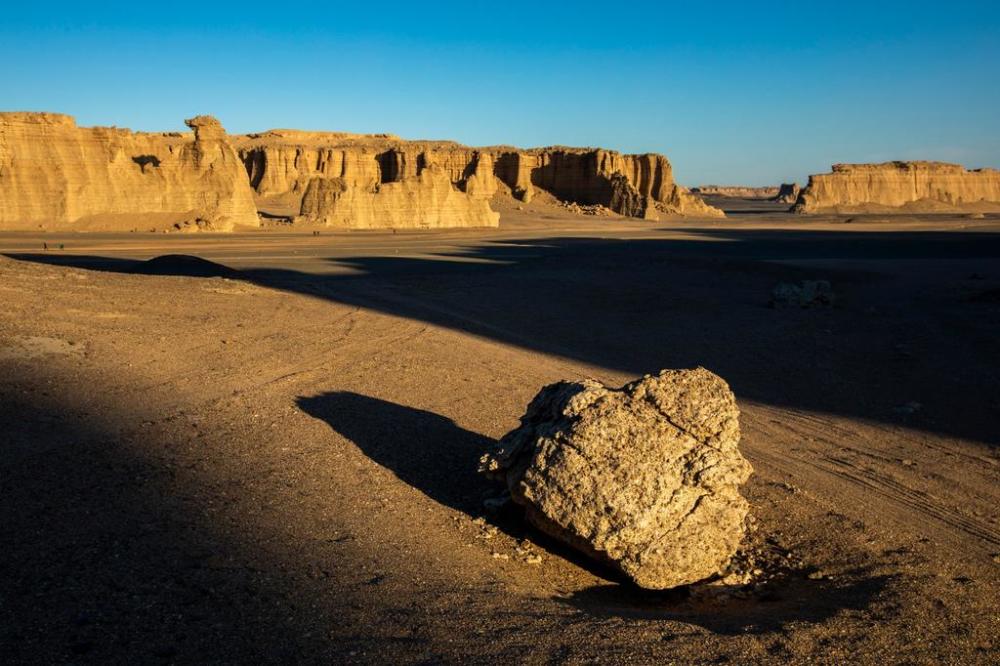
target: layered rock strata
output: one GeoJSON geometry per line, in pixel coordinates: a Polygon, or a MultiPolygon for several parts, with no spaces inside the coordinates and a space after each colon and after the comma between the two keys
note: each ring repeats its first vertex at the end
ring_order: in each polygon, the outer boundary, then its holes
{"type": "Polygon", "coordinates": [[[960,165],[937,162],[906,162],[899,161],[879,164],[838,164],[833,166],[831,173],[810,176],[809,181],[798,198],[793,209],[800,213],[929,212],[987,212],[1000,211],[1000,171],[993,169],[968,170],[960,165]]]}
{"type": "Polygon", "coordinates": [[[500,216],[490,208],[489,201],[497,187],[492,156],[488,153],[446,142],[405,142],[391,135],[365,135],[274,130],[268,132],[238,137],[237,146],[261,208],[287,214],[298,224],[314,224],[343,228],[386,228],[496,227],[500,216]]]}
{"type": "Polygon", "coordinates": [[[562,382],[545,387],[532,401],[517,428],[503,437],[493,451],[481,458],[479,472],[506,483],[514,502],[524,507],[527,519],[539,529],[594,558],[619,569],[641,587],[660,590],[699,581],[723,572],[742,540],[749,506],[738,490],[751,474],[751,466],[739,452],[739,411],[727,382],[704,368],[689,370],[665,370],[614,390],[594,381],[562,382]]]}
{"type": "Polygon", "coordinates": [[[385,219],[405,221],[395,213],[402,202],[413,202],[416,213],[408,226],[437,226],[440,215],[435,207],[444,202],[452,219],[464,219],[462,226],[495,226],[487,201],[500,189],[525,202],[530,202],[540,190],[569,203],[604,206],[621,215],[655,219],[660,214],[719,216],[723,214],[674,183],[670,163],[661,155],[626,155],[604,150],[557,148],[523,150],[505,147],[471,148],[451,142],[403,141],[391,135],[358,135],[277,130],[237,138],[237,146],[261,205],[284,211],[298,220],[340,226],[383,226],[376,211],[386,211],[385,219]],[[433,193],[426,203],[420,202],[421,192],[433,193]]]}
{"type": "Polygon", "coordinates": [[[252,193],[242,164],[218,121],[206,115],[185,121],[194,133],[134,133],[126,129],[99,127],[79,128],[71,116],[47,113],[0,113],[0,229],[133,229],[168,228],[228,231],[238,225],[257,226],[258,219],[252,193]]]}
{"type": "Polygon", "coordinates": [[[504,147],[472,148],[446,141],[405,141],[393,136],[277,130],[229,138],[216,119],[204,115],[187,121],[193,133],[138,133],[116,128],[81,128],[68,116],[44,113],[0,113],[0,229],[145,230],[171,229],[229,231],[238,226],[260,227],[261,218],[280,218],[268,224],[289,222],[343,228],[421,228],[498,226],[499,216],[490,203],[499,192],[529,203],[538,192],[583,207],[600,207],[621,215],[655,220],[660,214],[718,216],[722,213],[674,183],[670,163],[660,154],[628,155],[597,149],[548,148],[528,150],[504,147]]]}

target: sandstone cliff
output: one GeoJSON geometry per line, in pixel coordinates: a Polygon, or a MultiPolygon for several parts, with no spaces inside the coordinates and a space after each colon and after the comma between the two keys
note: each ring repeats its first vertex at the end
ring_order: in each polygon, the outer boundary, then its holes
{"type": "Polygon", "coordinates": [[[889,162],[881,164],[838,164],[833,166],[832,173],[810,176],[808,184],[802,191],[793,209],[800,213],[918,212],[983,212],[1000,211],[1000,171],[993,169],[967,170],[960,165],[935,162],[889,162]]]}
{"type": "Polygon", "coordinates": [[[134,133],[126,129],[97,127],[79,128],[71,116],[47,113],[0,113],[0,229],[153,229],[160,228],[230,230],[236,225],[257,226],[258,218],[247,176],[221,125],[213,118],[204,115],[187,121],[194,133],[134,133]]]}
{"type": "Polygon", "coordinates": [[[265,133],[242,136],[236,139],[239,152],[262,209],[293,217],[295,222],[345,228],[387,228],[488,227],[498,225],[499,215],[490,208],[489,200],[497,189],[490,154],[447,142],[405,142],[391,135],[361,135],[273,130],[265,133]]]}
{"type": "Polygon", "coordinates": [[[496,165],[495,172],[500,181],[509,187],[514,196],[524,201],[530,201],[536,189],[547,191],[560,199],[583,205],[602,205],[621,215],[657,219],[658,213],[717,217],[724,214],[674,182],[670,163],[664,156],[656,154],[626,154],[600,149],[579,149],[556,147],[527,150],[493,148],[496,165]]]}
{"type": "Polygon", "coordinates": [[[264,216],[287,218],[295,223],[347,228],[417,228],[498,226],[499,216],[489,205],[498,194],[529,202],[538,191],[572,204],[603,207],[621,215],[655,219],[662,213],[721,217],[722,213],[674,183],[670,164],[661,154],[625,155],[613,151],[556,147],[528,150],[504,147],[472,148],[445,141],[405,141],[388,134],[368,135],[278,130],[229,138],[216,119],[204,115],[187,121],[194,133],[134,133],[123,128],[79,128],[70,116],[44,113],[0,113],[0,229],[155,230],[167,229],[228,231],[239,225],[259,227],[258,207],[264,216]]]}
{"type": "Polygon", "coordinates": [[[403,141],[391,135],[359,135],[276,130],[236,138],[236,143],[261,206],[293,216],[300,221],[352,227],[387,226],[496,226],[496,219],[487,202],[498,190],[506,192],[527,203],[541,190],[561,200],[586,205],[602,205],[622,215],[655,219],[659,213],[719,217],[722,213],[674,183],[669,162],[660,154],[626,155],[604,150],[557,148],[522,150],[506,147],[471,148],[447,141],[403,141]]]}

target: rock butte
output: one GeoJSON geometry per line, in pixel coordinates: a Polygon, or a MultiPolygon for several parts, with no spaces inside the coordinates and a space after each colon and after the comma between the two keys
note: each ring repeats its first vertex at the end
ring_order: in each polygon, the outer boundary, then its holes
{"type": "Polygon", "coordinates": [[[585,205],[602,205],[621,215],[657,219],[658,213],[720,217],[722,213],[674,183],[671,166],[665,157],[656,154],[626,155],[607,150],[555,147],[525,150],[508,147],[473,148],[446,141],[404,141],[392,135],[364,135],[276,130],[233,138],[262,206],[297,213],[297,220],[340,226],[383,226],[387,212],[397,225],[441,226],[441,201],[450,208],[460,205],[472,207],[467,217],[496,225],[496,217],[487,202],[498,193],[529,203],[540,190],[559,199],[585,205]],[[449,185],[456,194],[447,196],[449,185]]]}
{"type": "Polygon", "coordinates": [[[204,115],[187,121],[194,133],[145,133],[116,128],[79,128],[72,117],[56,113],[0,113],[0,229],[148,230],[170,229],[224,231],[261,225],[260,212],[289,219],[295,224],[348,228],[497,227],[500,218],[490,205],[496,196],[511,196],[528,203],[539,191],[578,204],[604,206],[621,215],[656,219],[660,213],[720,217],[723,213],[674,183],[668,159],[658,154],[624,155],[613,151],[556,147],[526,150],[506,147],[472,148],[448,141],[406,141],[390,134],[364,135],[283,130],[229,137],[216,119],[204,115]]]}
{"type": "Polygon", "coordinates": [[[838,164],[833,166],[832,173],[810,176],[808,184],[802,191],[793,209],[798,213],[931,212],[987,212],[1000,211],[1000,171],[993,169],[966,170],[962,165],[934,162],[904,162],[899,161],[879,164],[838,164]]]}
{"type": "Polygon", "coordinates": [[[48,228],[93,230],[168,227],[195,230],[231,231],[237,225],[258,226],[258,215],[242,164],[217,120],[205,115],[185,121],[194,133],[134,133],[125,129],[99,127],[80,128],[70,116],[48,113],[0,113],[0,229],[48,228]]]}

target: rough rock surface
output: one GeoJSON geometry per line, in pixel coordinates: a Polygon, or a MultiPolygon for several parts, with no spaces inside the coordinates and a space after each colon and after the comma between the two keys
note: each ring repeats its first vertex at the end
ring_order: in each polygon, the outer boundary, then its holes
{"type": "Polygon", "coordinates": [[[395,209],[402,190],[410,190],[405,198],[417,201],[426,186],[433,187],[455,214],[460,206],[468,209],[460,215],[480,223],[471,226],[495,226],[487,201],[498,191],[506,191],[523,202],[530,202],[540,189],[560,200],[584,206],[603,206],[621,215],[655,219],[659,213],[716,217],[723,214],[673,182],[671,164],[661,154],[624,155],[611,151],[557,147],[526,150],[507,147],[472,148],[445,141],[405,141],[391,135],[367,135],[275,130],[236,138],[237,145],[261,205],[285,210],[302,221],[367,227],[372,210],[395,209]],[[306,201],[309,188],[341,189],[334,214],[329,213],[331,199],[306,201]],[[417,179],[432,164],[439,171],[422,186],[417,179]],[[455,194],[447,196],[443,188],[447,178],[455,194]],[[385,184],[410,183],[409,187],[385,188],[385,184]],[[315,179],[338,181],[332,184],[314,184],[315,179]]]}
{"type": "Polygon", "coordinates": [[[801,189],[797,183],[783,183],[779,188],[778,193],[772,198],[776,203],[794,204],[800,195],[801,189]]]}
{"type": "Polygon", "coordinates": [[[725,196],[726,197],[752,199],[770,199],[776,197],[779,193],[779,188],[772,186],[757,187],[747,186],[732,186],[704,185],[692,189],[692,192],[701,195],[725,196]]]}
{"type": "Polygon", "coordinates": [[[724,214],[674,182],[671,165],[664,156],[656,154],[623,154],[608,150],[552,147],[527,150],[500,148],[487,149],[495,154],[496,176],[511,190],[515,197],[527,202],[533,198],[535,190],[547,191],[559,199],[583,205],[602,205],[621,215],[651,219],[659,218],[657,213],[718,217],[724,214]]]}
{"type": "Polygon", "coordinates": [[[967,170],[960,165],[937,162],[906,162],[899,161],[879,164],[838,164],[833,166],[832,173],[810,176],[808,184],[802,191],[793,209],[800,213],[925,212],[985,212],[1000,211],[1000,171],[993,169],[967,170]]]}
{"type": "Polygon", "coordinates": [[[134,133],[126,129],[98,127],[79,128],[72,117],[58,113],[0,113],[0,229],[120,229],[162,227],[227,231],[238,225],[257,226],[257,212],[244,168],[217,120],[205,115],[186,121],[195,133],[134,133]]]}
{"type": "Polygon", "coordinates": [[[406,142],[392,135],[363,135],[285,130],[273,130],[263,133],[236,137],[236,143],[261,207],[286,213],[298,223],[347,228],[379,228],[496,227],[500,216],[490,208],[489,201],[497,187],[491,154],[448,142],[406,142]]]}
{"type": "Polygon", "coordinates": [[[506,483],[515,502],[525,507],[527,518],[539,529],[598,560],[618,568],[645,589],[665,589],[702,580],[721,572],[735,553],[744,534],[748,505],[738,491],[753,471],[739,451],[739,411],[726,381],[702,367],[691,370],[665,370],[656,376],[647,376],[615,390],[594,381],[556,383],[543,389],[530,404],[520,426],[501,439],[494,451],[481,458],[480,472],[506,483]]]}

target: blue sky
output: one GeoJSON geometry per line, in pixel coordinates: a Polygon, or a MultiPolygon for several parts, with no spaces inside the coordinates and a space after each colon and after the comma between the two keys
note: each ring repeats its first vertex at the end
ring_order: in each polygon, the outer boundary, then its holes
{"type": "Polygon", "coordinates": [[[216,114],[231,133],[279,127],[395,133],[407,138],[448,138],[474,145],[592,145],[632,152],[656,151],[668,155],[682,184],[771,184],[825,171],[835,162],[929,159],[1000,168],[1000,3],[994,2],[712,2],[612,3],[432,2],[183,3],[168,9],[161,3],[26,3],[0,11],[0,110],[53,110],[75,115],[81,125],[117,125],[139,130],[181,130],[183,118],[200,113],[216,114]]]}

